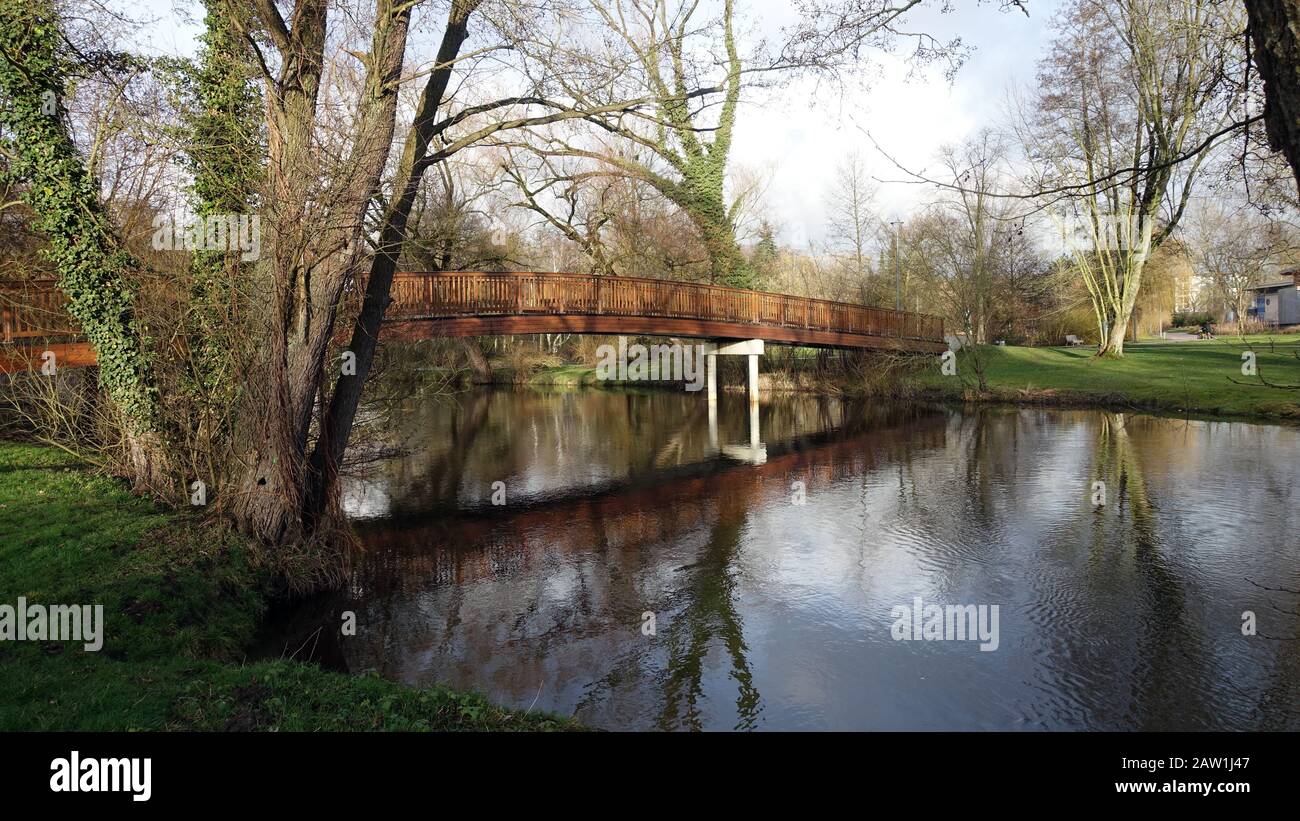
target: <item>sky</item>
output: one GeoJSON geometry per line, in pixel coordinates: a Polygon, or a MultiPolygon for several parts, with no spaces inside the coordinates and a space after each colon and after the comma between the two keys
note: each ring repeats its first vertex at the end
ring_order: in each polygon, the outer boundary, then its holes
{"type": "MultiPolygon", "coordinates": [[[[912,15],[910,29],[930,32],[943,42],[959,35],[973,51],[950,85],[937,68],[910,79],[903,60],[889,55],[879,59],[884,73],[863,93],[812,96],[811,83],[803,82],[747,107],[738,125],[733,156],[735,163],[772,170],[766,197],[767,209],[786,243],[799,248],[825,239],[825,202],[841,160],[857,149],[873,178],[883,181],[904,179],[905,175],[875,149],[871,140],[905,167],[921,173],[943,147],[1003,121],[1009,89],[1033,83],[1037,62],[1049,43],[1049,21],[1060,0],[1030,0],[1030,17],[1017,10],[1000,11],[996,2],[954,0],[955,10],[945,15],[930,9],[912,15]]],[[[933,191],[914,184],[879,182],[876,200],[878,211],[894,220],[933,197],[933,191]]],[[[785,23],[792,15],[786,0],[756,0],[759,8],[785,23]]]]}
{"type": "MultiPolygon", "coordinates": [[[[826,239],[826,199],[834,184],[838,164],[853,151],[858,151],[871,175],[879,180],[875,207],[887,219],[899,219],[934,195],[923,186],[898,182],[904,175],[873,147],[871,139],[907,168],[922,172],[944,146],[1004,121],[1009,90],[1033,83],[1037,62],[1049,43],[1049,21],[1063,0],[1028,0],[1029,16],[1016,9],[1001,11],[997,0],[953,0],[951,13],[939,13],[940,0],[911,14],[909,29],[928,32],[945,42],[958,35],[973,52],[950,84],[937,68],[910,78],[903,59],[887,54],[874,57],[881,71],[865,90],[854,85],[842,95],[823,85],[819,90],[810,79],[797,80],[776,91],[750,96],[738,119],[732,154],[732,171],[758,172],[768,179],[760,211],[777,229],[781,242],[801,249],[826,239]]],[[[191,0],[124,0],[115,4],[136,18],[155,19],[140,47],[158,54],[188,55],[194,52],[202,7],[191,0]]],[[[788,0],[748,0],[749,35],[777,39],[781,27],[796,22],[796,13],[788,0]]]]}

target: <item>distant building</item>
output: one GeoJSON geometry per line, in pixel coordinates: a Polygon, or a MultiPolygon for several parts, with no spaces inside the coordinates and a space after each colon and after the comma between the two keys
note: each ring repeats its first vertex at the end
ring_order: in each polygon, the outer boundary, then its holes
{"type": "Polygon", "coordinates": [[[1253,300],[1247,311],[1248,316],[1269,325],[1277,326],[1300,325],[1300,270],[1284,272],[1285,279],[1269,282],[1248,289],[1253,300]]]}
{"type": "Polygon", "coordinates": [[[1173,278],[1174,313],[1181,313],[1189,312],[1198,309],[1202,288],[1202,279],[1188,267],[1176,272],[1173,278]]]}

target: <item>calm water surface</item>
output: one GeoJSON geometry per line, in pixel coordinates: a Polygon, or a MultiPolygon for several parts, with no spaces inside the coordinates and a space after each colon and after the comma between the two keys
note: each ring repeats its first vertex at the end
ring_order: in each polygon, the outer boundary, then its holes
{"type": "Polygon", "coordinates": [[[808,396],[778,397],[760,407],[756,431],[744,398],[724,397],[713,418],[699,394],[492,391],[402,403],[384,426],[403,454],[374,464],[347,486],[346,508],[359,522],[366,550],[357,556],[348,589],[297,612],[296,634],[355,610],[359,634],[317,653],[354,672],[370,671],[411,684],[441,682],[482,692],[501,704],[553,711],[610,729],[1300,729],[1300,594],[1300,541],[1300,432],[1293,428],[1174,420],[1099,411],[1001,409],[959,410],[848,403],[808,396]],[[999,606],[999,647],[986,653],[973,641],[897,641],[890,635],[899,608],[919,597],[926,603],[999,606]],[[1243,610],[1254,612],[1259,636],[1242,636],[1243,610]],[[1093,505],[1097,481],[1106,483],[1106,504],[1093,505]],[[494,482],[502,482],[505,505],[493,505],[494,482]]]}

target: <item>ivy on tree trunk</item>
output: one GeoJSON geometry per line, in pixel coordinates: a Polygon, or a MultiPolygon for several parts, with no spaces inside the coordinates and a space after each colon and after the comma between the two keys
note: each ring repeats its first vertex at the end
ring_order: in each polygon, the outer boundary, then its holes
{"type": "Polygon", "coordinates": [[[147,353],[147,330],[135,313],[135,287],[128,275],[139,265],[119,243],[99,196],[99,185],[80,158],[63,119],[64,67],[59,50],[60,35],[58,15],[49,0],[35,0],[25,3],[6,3],[0,13],[0,89],[5,99],[0,114],[12,158],[10,174],[28,183],[23,194],[50,246],[47,253],[57,272],[59,286],[68,298],[68,309],[96,351],[100,384],[120,412],[129,438],[137,484],[163,482],[158,390],[147,353]]]}

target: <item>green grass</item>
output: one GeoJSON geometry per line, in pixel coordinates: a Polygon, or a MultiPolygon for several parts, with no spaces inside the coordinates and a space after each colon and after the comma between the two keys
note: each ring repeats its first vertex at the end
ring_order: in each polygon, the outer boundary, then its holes
{"type": "Polygon", "coordinates": [[[42,604],[103,604],[104,646],[94,653],[73,642],[0,641],[0,730],[417,730],[540,730],[572,727],[571,722],[548,715],[499,709],[478,695],[440,688],[412,689],[370,676],[351,676],[288,660],[245,662],[242,650],[250,645],[267,607],[271,580],[258,569],[245,543],[195,515],[168,511],[131,494],[117,482],[83,471],[71,458],[53,449],[0,442],[0,604],[16,605],[18,596],[42,604]]]}
{"type": "Polygon", "coordinates": [[[633,392],[642,392],[677,388],[681,381],[658,381],[659,364],[655,362],[650,364],[649,375],[646,379],[638,380],[598,379],[596,367],[580,364],[568,364],[543,368],[529,376],[525,384],[540,388],[595,388],[633,392]]]}
{"type": "MultiPolygon", "coordinates": [[[[1300,391],[1265,387],[1258,380],[1242,375],[1242,354],[1246,349],[1236,337],[1205,341],[1129,343],[1122,359],[1097,359],[1092,348],[1038,348],[989,346],[981,348],[991,394],[986,399],[1025,402],[1102,404],[1178,413],[1300,420],[1300,391]]],[[[1260,373],[1272,382],[1300,385],[1300,360],[1294,356],[1300,344],[1293,336],[1251,337],[1260,373]]],[[[959,357],[959,378],[941,376],[936,358],[934,365],[909,378],[909,385],[924,393],[944,398],[970,398],[976,380],[969,353],[959,357]]]]}
{"type": "MultiPolygon", "coordinates": [[[[1300,345],[1300,334],[1293,333],[1261,332],[1247,334],[1240,336],[1229,334],[1218,335],[1214,340],[1194,340],[1200,343],[1215,343],[1239,345],[1243,342],[1258,346],[1296,347],[1300,345]]],[[[1163,339],[1157,336],[1143,336],[1138,344],[1187,344],[1163,339]]],[[[1199,328],[1181,329],[1169,328],[1165,330],[1196,334],[1199,328]]],[[[1130,345],[1135,343],[1126,343],[1126,347],[1130,345]]]]}
{"type": "Polygon", "coordinates": [[[543,368],[528,378],[527,383],[531,385],[579,387],[585,386],[599,387],[607,383],[597,379],[595,367],[578,364],[567,364],[558,366],[543,368]]]}
{"type": "MultiPolygon", "coordinates": [[[[901,392],[945,399],[977,398],[994,401],[1126,407],[1169,413],[1300,421],[1300,391],[1267,387],[1241,373],[1243,342],[1240,337],[1222,337],[1217,340],[1170,342],[1154,339],[1128,344],[1122,360],[1098,360],[1094,348],[987,346],[981,349],[991,392],[978,398],[972,390],[977,383],[968,354],[963,354],[959,363],[960,379],[941,377],[936,359],[922,371],[904,379],[901,392]]],[[[1300,386],[1300,336],[1256,333],[1245,338],[1255,351],[1259,370],[1269,381],[1300,386]]],[[[624,383],[597,380],[593,366],[565,365],[542,369],[528,380],[533,386],[622,388],[653,387],[656,383],[624,383]]]]}

